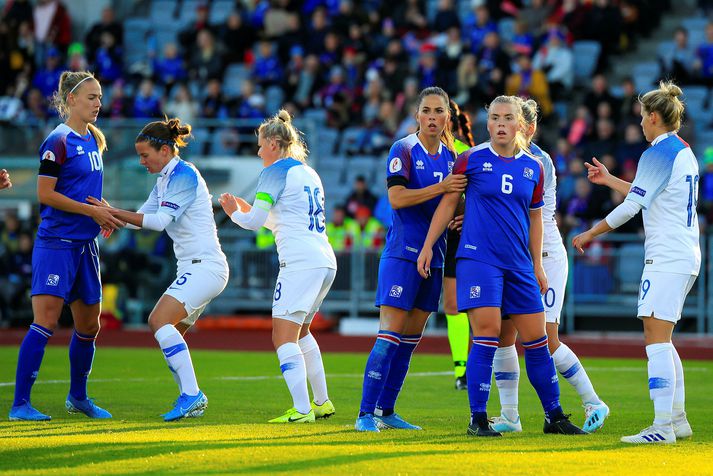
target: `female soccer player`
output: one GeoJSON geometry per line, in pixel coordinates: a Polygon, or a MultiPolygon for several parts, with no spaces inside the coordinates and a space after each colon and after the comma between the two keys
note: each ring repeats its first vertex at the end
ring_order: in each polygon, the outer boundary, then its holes
{"type": "MultiPolygon", "coordinates": [[[[156,231],[166,231],[173,241],[177,265],[177,276],[159,300],[149,316],[148,323],[159,345],[179,387],[179,396],[172,409],[163,415],[165,422],[202,415],[207,405],[207,398],[198,386],[189,350],[183,337],[187,329],[195,323],[209,302],[223,291],[228,281],[228,264],[219,244],[210,195],[204,179],[194,165],[178,157],[179,148],[185,146],[191,131],[190,124],[181,124],[178,118],[148,123],[136,137],[135,146],[141,164],[150,173],[159,175],[157,182],[147,200],[136,213],[111,207],[110,212],[117,218],[131,225],[133,229],[143,228],[156,231]]],[[[104,205],[93,197],[88,200],[97,207],[104,205]]]]}
{"type": "Polygon", "coordinates": [[[325,373],[319,347],[309,328],[313,318],[333,283],[336,273],[336,258],[327,238],[324,212],[325,194],[319,175],[305,163],[308,151],[299,131],[295,127],[287,110],[280,110],[276,115],[266,120],[258,129],[258,153],[265,167],[259,178],[255,200],[252,206],[242,199],[226,193],[219,200],[225,212],[236,224],[246,229],[257,230],[264,226],[272,230],[275,236],[280,266],[273,299],[273,341],[283,375],[293,399],[293,407],[277,418],[271,419],[271,423],[315,422],[315,418],[327,418],[336,412],[328,396],[325,373]],[[310,405],[307,378],[312,386],[314,400],[310,405]]]}
{"type": "Polygon", "coordinates": [[[454,159],[453,137],[450,128],[450,111],[448,94],[439,87],[428,87],[419,94],[416,118],[419,125],[419,131],[396,142],[390,150],[387,165],[388,198],[393,209],[393,224],[388,230],[385,247],[380,260],[376,304],[380,309],[380,329],[365,368],[360,412],[355,424],[356,431],[379,431],[377,423],[382,427],[400,429],[421,429],[404,421],[394,410],[395,402],[409,368],[411,357],[419,341],[428,318],[432,312],[437,312],[442,282],[442,271],[446,240],[443,229],[431,244],[434,248],[434,275],[421,278],[413,266],[433,213],[443,193],[461,194],[465,188],[465,177],[450,174],[454,159]],[[381,413],[375,415],[377,407],[381,413]]]}
{"type": "MultiPolygon", "coordinates": [[[[544,310],[540,294],[547,290],[547,280],[542,265],[542,217],[544,174],[542,163],[526,153],[526,140],[522,132],[525,124],[519,99],[511,96],[499,96],[489,105],[487,125],[491,141],[472,148],[459,156],[452,172],[467,176],[466,205],[456,267],[458,309],[467,312],[474,336],[466,370],[471,416],[467,434],[477,436],[502,436],[489,427],[486,410],[489,395],[494,355],[498,346],[501,323],[501,313],[509,315],[524,341],[526,364],[529,378],[541,400],[545,414],[544,433],[580,434],[585,433],[569,422],[560,405],[556,371],[547,346],[544,310]]],[[[444,196],[435,212],[417,262],[418,272],[424,277],[429,275],[433,259],[432,248],[453,216],[460,197],[456,192],[444,196]]]]}
{"type": "Polygon", "coordinates": [[[0,190],[10,188],[12,187],[12,184],[9,173],[6,169],[1,169],[0,172],[0,190]]]}
{"type": "Polygon", "coordinates": [[[100,328],[101,288],[98,251],[96,239],[101,229],[112,230],[124,225],[105,209],[91,206],[84,201],[88,195],[102,197],[103,173],[102,153],[106,148],[105,136],[94,124],[100,111],[102,93],[100,83],[89,72],[63,72],[60,78],[59,86],[52,103],[65,122],[54,129],[40,147],[40,164],[37,190],[42,221],[38,229],[33,251],[32,303],[34,320],[20,347],[17,366],[14,402],[9,414],[9,420],[48,420],[52,418],[36,410],[30,403],[31,389],[39,371],[45,347],[57,324],[65,301],[71,307],[75,330],[69,348],[71,384],[65,406],[70,413],[81,412],[91,418],[111,418],[111,414],[93,403],[87,396],[87,379],[92,367],[95,350],[95,340],[100,328]]]}
{"type": "MultiPolygon", "coordinates": [[[[454,227],[448,230],[446,252],[444,264],[443,290],[444,308],[447,321],[448,336],[454,364],[455,382],[455,388],[461,390],[467,389],[466,378],[466,364],[469,347],[470,328],[466,313],[458,313],[456,294],[456,282],[455,278],[456,260],[456,253],[460,237],[460,230],[454,227]]],[[[456,155],[464,152],[475,145],[471,130],[471,123],[468,114],[460,110],[459,106],[451,99],[450,103],[451,113],[451,129],[454,136],[454,144],[456,155]]]]}
{"type": "MultiPolygon", "coordinates": [[[[580,395],[585,409],[585,422],[582,430],[593,432],[602,426],[609,413],[609,408],[598,397],[586,372],[577,357],[567,345],[559,341],[558,328],[563,303],[568,271],[567,255],[555,220],[556,204],[556,176],[553,162],[549,155],[531,141],[536,131],[538,116],[538,107],[535,101],[531,99],[521,103],[522,109],[527,128],[525,134],[528,146],[532,154],[542,161],[544,172],[544,195],[543,218],[544,232],[542,256],[542,264],[548,280],[549,287],[543,296],[549,349],[557,369],[580,395]]],[[[518,387],[520,371],[518,357],[515,345],[517,333],[511,319],[504,319],[501,326],[500,344],[495,354],[493,368],[501,404],[501,415],[493,418],[492,429],[501,432],[517,432],[522,431],[518,410],[518,387]]]]}
{"type": "Polygon", "coordinates": [[[698,221],[696,212],[699,176],[698,162],[689,146],[677,135],[684,109],[682,102],[677,98],[683,93],[673,82],[661,82],[659,88],[640,97],[643,133],[652,146],[642,154],[633,183],[628,183],[611,175],[605,166],[594,157],[593,164],[586,163],[589,178],[593,183],[607,186],[626,196],[626,200],[595,226],[574,238],[572,243],[582,254],[585,245],[597,236],[621,226],[643,209],[645,233],[645,261],[638,304],[638,316],[643,322],[647,354],[650,397],[654,403],[655,415],[653,425],[634,435],[621,437],[621,441],[628,443],[675,443],[677,438],[691,437],[692,431],[685,414],[684,374],[681,360],[671,340],[673,329],[681,314],[685,298],[692,287],[699,272],[701,259],[698,221]]]}

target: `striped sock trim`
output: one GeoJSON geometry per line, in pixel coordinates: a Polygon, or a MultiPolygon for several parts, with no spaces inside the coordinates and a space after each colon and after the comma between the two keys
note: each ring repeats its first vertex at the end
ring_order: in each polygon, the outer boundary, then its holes
{"type": "Polygon", "coordinates": [[[96,335],[91,336],[91,335],[80,334],[80,333],[75,330],[74,333],[75,337],[76,337],[80,340],[87,342],[90,342],[95,340],[96,339],[96,335]]]}
{"type": "Polygon", "coordinates": [[[401,343],[409,344],[414,346],[418,345],[422,337],[421,333],[418,335],[402,335],[400,339],[401,343]]]}
{"type": "Polygon", "coordinates": [[[33,330],[48,339],[53,335],[53,332],[37,324],[31,324],[30,326],[30,330],[33,330]]]}
{"type": "Polygon", "coordinates": [[[472,340],[474,345],[478,345],[497,348],[499,344],[499,337],[487,337],[475,336],[472,340]]]}
{"type": "Polygon", "coordinates": [[[398,345],[401,341],[401,337],[399,333],[384,330],[380,330],[377,335],[377,340],[381,340],[398,345]]]}
{"type": "Polygon", "coordinates": [[[524,342],[522,343],[523,347],[527,350],[533,350],[539,348],[544,347],[548,345],[548,340],[547,335],[544,336],[538,339],[528,342],[524,342]]]}

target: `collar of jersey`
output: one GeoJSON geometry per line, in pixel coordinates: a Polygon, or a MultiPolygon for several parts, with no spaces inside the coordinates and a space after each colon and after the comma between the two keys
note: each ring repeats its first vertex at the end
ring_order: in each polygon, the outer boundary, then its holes
{"type": "Polygon", "coordinates": [[[439,141],[439,145],[438,152],[434,155],[435,154],[430,154],[425,146],[420,140],[418,137],[418,134],[415,134],[417,142],[420,145],[424,152],[429,158],[436,159],[441,155],[442,151],[443,143],[439,141]]]}
{"type": "Polygon", "coordinates": [[[86,135],[82,135],[78,132],[76,131],[65,123],[61,124],[71,133],[82,140],[87,141],[91,140],[92,134],[91,136],[91,131],[88,130],[88,131],[86,135]]]}
{"type": "Polygon", "coordinates": [[[180,159],[180,157],[178,156],[173,157],[160,172],[161,177],[165,177],[172,172],[175,167],[178,163],[180,159]]]}
{"type": "Polygon", "coordinates": [[[503,160],[507,163],[509,163],[519,158],[524,154],[525,154],[525,151],[521,149],[515,156],[509,157],[502,156],[495,151],[492,146],[491,142],[488,142],[488,147],[491,152],[499,158],[503,160]]]}
{"type": "Polygon", "coordinates": [[[671,131],[670,131],[657,136],[651,143],[652,147],[653,146],[673,135],[675,135],[675,132],[671,131]]]}

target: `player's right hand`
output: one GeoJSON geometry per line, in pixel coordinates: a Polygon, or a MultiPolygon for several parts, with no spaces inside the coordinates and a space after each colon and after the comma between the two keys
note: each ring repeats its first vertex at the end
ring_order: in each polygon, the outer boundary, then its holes
{"type": "Polygon", "coordinates": [[[425,279],[431,276],[430,265],[433,254],[432,248],[423,247],[418,257],[417,262],[417,269],[420,275],[425,279]]]}
{"type": "Polygon", "coordinates": [[[238,210],[239,206],[237,200],[235,196],[229,193],[222,193],[218,199],[218,201],[221,205],[225,213],[230,217],[231,217],[234,212],[238,210]]]}
{"type": "Polygon", "coordinates": [[[572,243],[575,249],[576,249],[582,254],[584,254],[584,246],[588,244],[593,239],[588,230],[574,237],[572,243]]]}
{"type": "Polygon", "coordinates": [[[98,206],[90,207],[91,210],[90,215],[92,219],[104,229],[109,230],[115,230],[123,227],[127,224],[114,216],[109,208],[98,206]]]}
{"type": "Polygon", "coordinates": [[[606,185],[606,183],[611,176],[611,175],[606,166],[599,161],[596,157],[592,157],[593,164],[586,162],[584,164],[587,170],[587,177],[589,181],[595,184],[602,185],[606,185]]]}
{"type": "Polygon", "coordinates": [[[467,177],[462,174],[449,174],[441,183],[442,188],[444,193],[449,193],[456,192],[460,193],[464,192],[467,184],[467,177]]]}
{"type": "Polygon", "coordinates": [[[10,179],[9,173],[6,169],[2,169],[1,171],[0,169],[0,190],[12,187],[12,183],[10,179]]]}

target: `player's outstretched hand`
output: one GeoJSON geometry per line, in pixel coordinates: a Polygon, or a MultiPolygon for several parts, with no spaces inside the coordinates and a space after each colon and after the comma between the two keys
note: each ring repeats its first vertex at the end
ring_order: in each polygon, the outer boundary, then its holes
{"type": "Polygon", "coordinates": [[[535,274],[538,284],[540,288],[540,293],[544,295],[547,291],[549,287],[547,277],[543,267],[541,266],[535,268],[535,274]]]}
{"type": "Polygon", "coordinates": [[[90,213],[91,218],[104,229],[109,230],[113,230],[124,227],[126,223],[113,216],[112,211],[115,210],[101,206],[95,206],[90,208],[91,212],[90,213]]]}
{"type": "Polygon", "coordinates": [[[10,188],[12,187],[12,183],[10,179],[9,172],[5,169],[1,169],[0,172],[0,190],[10,188]]]}
{"type": "Polygon", "coordinates": [[[448,193],[455,192],[461,193],[465,190],[467,183],[467,176],[460,174],[449,174],[441,183],[442,188],[444,193],[448,193]]]}
{"type": "Polygon", "coordinates": [[[589,232],[590,231],[586,231],[574,237],[572,243],[575,248],[582,254],[584,254],[584,246],[591,242],[593,238],[589,232]]]}
{"type": "Polygon", "coordinates": [[[86,201],[92,205],[99,207],[108,208],[112,208],[108,202],[103,198],[102,197],[101,201],[92,196],[87,196],[86,201]]]}
{"type": "Polygon", "coordinates": [[[451,230],[455,230],[459,232],[463,231],[462,230],[463,222],[464,215],[462,214],[460,215],[456,215],[453,220],[449,223],[449,229],[451,230]]]}
{"type": "Polygon", "coordinates": [[[224,193],[220,195],[218,200],[222,207],[225,213],[230,217],[234,212],[238,210],[239,206],[237,200],[235,196],[229,193],[224,193]]]}
{"type": "Polygon", "coordinates": [[[427,249],[423,247],[417,259],[417,269],[420,275],[426,280],[431,274],[430,267],[433,253],[432,249],[427,249]]]}
{"type": "Polygon", "coordinates": [[[589,181],[595,184],[602,185],[606,185],[607,182],[611,175],[606,166],[599,161],[596,157],[592,157],[593,165],[586,161],[584,164],[587,170],[587,177],[589,181]]]}

